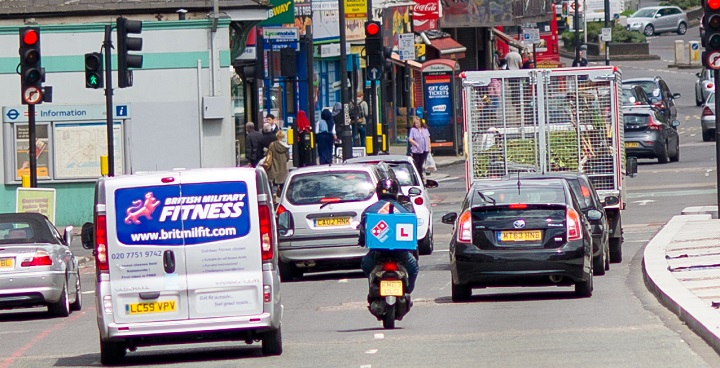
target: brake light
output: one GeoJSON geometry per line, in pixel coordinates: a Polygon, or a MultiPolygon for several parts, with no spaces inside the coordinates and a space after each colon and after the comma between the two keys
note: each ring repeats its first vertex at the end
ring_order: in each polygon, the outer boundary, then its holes
{"type": "Polygon", "coordinates": [[[709,89],[714,89],[714,84],[711,82],[710,82],[706,84],[706,88],[709,89]]]}
{"type": "Polygon", "coordinates": [[[276,215],[279,216],[286,212],[287,210],[283,205],[279,205],[276,211],[276,215]]]}
{"type": "Polygon", "coordinates": [[[663,108],[664,110],[664,106],[662,101],[660,101],[656,103],[655,102],[654,106],[662,110],[663,108]]]}
{"type": "Polygon", "coordinates": [[[509,207],[511,209],[527,209],[528,205],[526,204],[510,204],[509,207]]]}
{"type": "Polygon", "coordinates": [[[649,118],[648,127],[648,129],[653,130],[662,130],[662,124],[657,122],[653,118],[649,118]]]}
{"type": "Polygon", "coordinates": [[[53,262],[51,258],[47,252],[43,250],[38,250],[32,258],[23,260],[21,263],[21,267],[42,266],[51,266],[53,262]]]}
{"type": "Polygon", "coordinates": [[[320,199],[321,204],[322,203],[339,202],[341,199],[338,197],[328,197],[320,199]]]}
{"type": "Polygon", "coordinates": [[[425,202],[424,201],[422,197],[417,197],[414,199],[414,203],[417,205],[421,205],[425,202]]]}
{"type": "Polygon", "coordinates": [[[709,106],[704,106],[702,113],[702,116],[714,116],[714,114],[709,106]]]}
{"type": "Polygon", "coordinates": [[[581,192],[583,197],[587,198],[590,197],[590,191],[588,187],[583,185],[581,187],[581,192]]]}
{"type": "Polygon", "coordinates": [[[471,213],[468,211],[464,211],[460,216],[458,220],[457,241],[462,242],[468,243],[472,241],[472,224],[471,213]]]}
{"type": "Polygon", "coordinates": [[[97,215],[95,221],[95,231],[96,257],[96,270],[99,272],[105,271],[106,273],[109,269],[108,263],[107,244],[107,236],[106,215],[97,215]]]}
{"type": "Polygon", "coordinates": [[[399,269],[398,264],[395,262],[387,262],[383,264],[382,269],[384,271],[398,271],[399,269]]]}
{"type": "Polygon", "coordinates": [[[581,227],[582,226],[578,212],[571,208],[568,208],[566,213],[567,231],[567,240],[569,241],[583,239],[581,227]]]}
{"type": "Polygon", "coordinates": [[[274,255],[273,241],[272,234],[272,221],[270,208],[266,205],[261,205],[258,207],[259,217],[260,230],[261,244],[261,252],[263,261],[267,261],[272,259],[274,255]]]}

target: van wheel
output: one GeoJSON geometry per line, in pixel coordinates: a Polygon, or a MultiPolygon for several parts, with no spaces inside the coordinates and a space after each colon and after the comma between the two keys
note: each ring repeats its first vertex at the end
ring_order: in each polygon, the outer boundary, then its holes
{"type": "Polygon", "coordinates": [[[419,255],[431,255],[434,249],[434,243],[433,236],[432,232],[429,231],[427,236],[422,239],[418,242],[418,251],[419,255]]]}
{"type": "Polygon", "coordinates": [[[82,308],[81,284],[80,277],[80,276],[78,272],[76,283],[75,290],[76,288],[76,296],[75,301],[71,304],[70,305],[70,310],[73,311],[80,311],[82,308]]]}
{"type": "Polygon", "coordinates": [[[278,329],[270,331],[263,333],[261,340],[262,340],[262,355],[282,355],[282,346],[281,325],[278,329]]]}
{"type": "Polygon", "coordinates": [[[610,263],[622,263],[622,238],[609,238],[610,246],[610,263]]]}
{"type": "Polygon", "coordinates": [[[63,285],[63,288],[60,299],[58,302],[50,304],[48,307],[48,310],[51,315],[58,317],[65,317],[69,316],[70,312],[70,306],[68,300],[68,296],[67,287],[63,285]]]}
{"type": "Polygon", "coordinates": [[[100,356],[101,364],[106,365],[115,365],[120,364],[127,352],[125,342],[103,341],[101,339],[100,346],[100,356]]]}

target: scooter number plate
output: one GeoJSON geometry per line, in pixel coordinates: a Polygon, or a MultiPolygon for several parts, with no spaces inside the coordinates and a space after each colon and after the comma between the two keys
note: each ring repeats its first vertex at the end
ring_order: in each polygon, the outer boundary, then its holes
{"type": "Polygon", "coordinates": [[[403,284],[401,280],[380,280],[380,295],[384,297],[385,296],[403,296],[403,284]]]}

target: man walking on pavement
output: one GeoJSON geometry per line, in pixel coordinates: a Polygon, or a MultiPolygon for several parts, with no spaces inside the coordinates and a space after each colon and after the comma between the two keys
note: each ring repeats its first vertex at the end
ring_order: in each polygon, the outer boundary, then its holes
{"type": "Polygon", "coordinates": [[[249,162],[252,167],[256,167],[258,163],[263,157],[263,136],[260,132],[255,130],[255,126],[253,122],[248,122],[245,127],[246,132],[245,145],[245,154],[246,158],[249,162]]]}
{"type": "Polygon", "coordinates": [[[579,59],[574,60],[572,66],[575,67],[585,67],[588,65],[588,61],[585,57],[586,49],[587,51],[587,47],[586,45],[582,45],[580,46],[579,55],[579,59]]]}

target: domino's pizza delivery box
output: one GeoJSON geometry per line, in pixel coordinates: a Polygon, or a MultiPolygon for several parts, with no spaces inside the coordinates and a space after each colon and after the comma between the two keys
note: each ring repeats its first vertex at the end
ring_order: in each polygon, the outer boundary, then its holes
{"type": "Polygon", "coordinates": [[[367,213],[366,240],[366,245],[368,249],[377,250],[408,250],[412,251],[416,250],[417,246],[416,230],[417,230],[417,215],[413,213],[379,214],[378,213],[367,213]]]}

